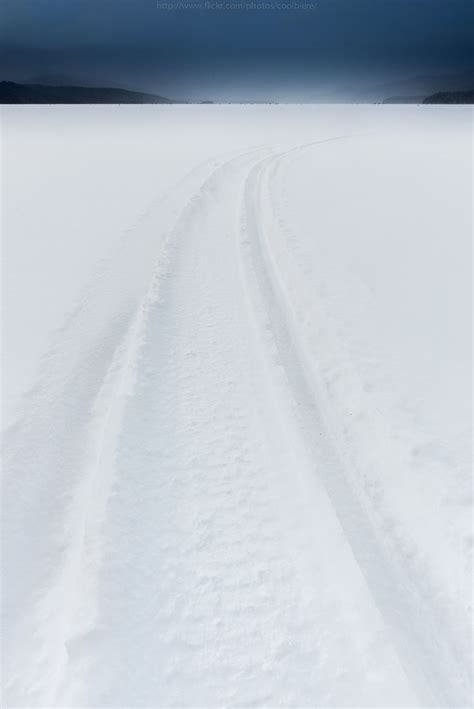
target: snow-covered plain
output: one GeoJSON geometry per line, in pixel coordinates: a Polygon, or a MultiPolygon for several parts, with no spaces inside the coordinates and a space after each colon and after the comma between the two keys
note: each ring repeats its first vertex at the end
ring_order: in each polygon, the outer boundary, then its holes
{"type": "Polygon", "coordinates": [[[472,598],[471,365],[472,110],[467,108],[367,106],[151,106],[147,107],[10,107],[2,109],[3,335],[2,365],[4,441],[2,492],[2,671],[4,706],[131,707],[292,706],[296,707],[469,706],[471,702],[472,598]]]}

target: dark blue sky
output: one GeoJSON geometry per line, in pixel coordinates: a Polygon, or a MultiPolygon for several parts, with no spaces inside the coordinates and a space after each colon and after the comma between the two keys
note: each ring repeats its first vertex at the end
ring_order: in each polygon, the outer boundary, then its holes
{"type": "MultiPolygon", "coordinates": [[[[254,0],[257,4],[265,1],[272,9],[206,9],[206,0],[195,0],[203,9],[171,10],[157,7],[157,0],[2,0],[2,20],[0,33],[3,57],[3,78],[22,80],[67,81],[121,85],[182,97],[199,98],[285,98],[289,100],[339,92],[343,94],[365,86],[396,82],[422,75],[436,77],[445,75],[460,76],[474,71],[474,0],[254,0]],[[280,4],[296,6],[302,3],[312,6],[308,9],[279,9],[280,4]]],[[[163,0],[163,4],[179,5],[179,0],[163,0]]],[[[223,6],[240,0],[220,0],[223,6]]],[[[241,0],[244,6],[253,0],[241,0]]]]}

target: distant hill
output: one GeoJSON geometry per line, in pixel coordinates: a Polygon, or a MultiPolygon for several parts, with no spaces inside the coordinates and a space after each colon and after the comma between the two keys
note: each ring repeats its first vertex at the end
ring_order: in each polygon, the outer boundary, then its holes
{"type": "Polygon", "coordinates": [[[0,85],[0,104],[135,104],[169,104],[177,102],[161,96],[116,88],[107,88],[72,86],[54,86],[39,84],[21,84],[4,80],[0,85]]]}
{"type": "Polygon", "coordinates": [[[426,98],[422,103],[429,104],[474,104],[474,90],[467,91],[460,91],[438,92],[426,98]]]}
{"type": "Polygon", "coordinates": [[[472,72],[464,72],[459,74],[437,75],[419,75],[366,87],[362,90],[353,95],[353,101],[360,102],[422,103],[425,98],[440,92],[462,92],[470,90],[474,83],[474,76],[472,72]]]}
{"type": "Polygon", "coordinates": [[[424,96],[395,96],[387,98],[382,102],[385,104],[416,104],[423,103],[424,99],[424,96]]]}

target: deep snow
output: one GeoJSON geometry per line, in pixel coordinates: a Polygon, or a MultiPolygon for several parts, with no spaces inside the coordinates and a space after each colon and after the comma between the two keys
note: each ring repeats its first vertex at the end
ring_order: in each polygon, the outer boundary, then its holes
{"type": "Polygon", "coordinates": [[[4,704],[12,706],[466,706],[470,703],[472,551],[470,290],[471,286],[472,114],[470,107],[147,107],[3,108],[3,416],[5,427],[2,542],[4,704]]]}

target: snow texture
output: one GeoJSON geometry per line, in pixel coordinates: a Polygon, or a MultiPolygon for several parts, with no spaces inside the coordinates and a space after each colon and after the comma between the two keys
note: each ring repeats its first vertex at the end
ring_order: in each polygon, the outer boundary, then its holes
{"type": "Polygon", "coordinates": [[[471,348],[472,110],[464,107],[152,106],[148,107],[10,107],[2,109],[3,304],[2,655],[4,707],[467,707],[471,704],[472,620],[471,348]]]}

